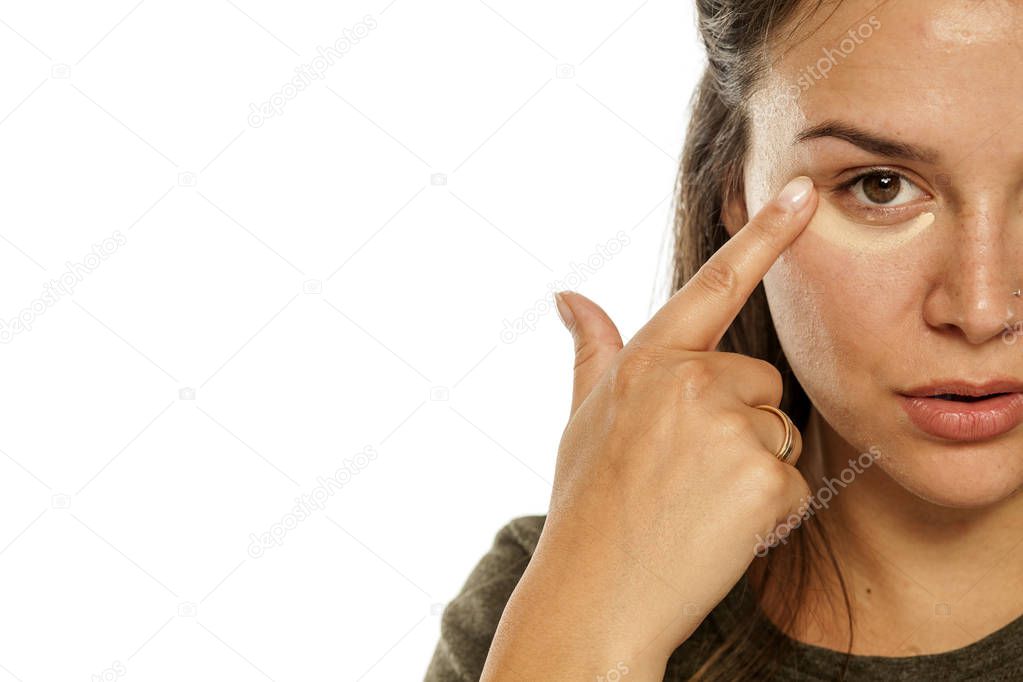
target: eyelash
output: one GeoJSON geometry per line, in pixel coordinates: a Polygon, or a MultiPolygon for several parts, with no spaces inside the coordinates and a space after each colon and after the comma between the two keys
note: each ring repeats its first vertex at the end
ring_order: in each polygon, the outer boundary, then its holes
{"type": "MultiPolygon", "coordinates": [[[[836,193],[848,194],[850,189],[862,180],[867,178],[879,176],[883,177],[892,176],[898,177],[902,181],[907,182],[911,185],[919,188],[919,186],[904,174],[890,168],[876,167],[867,170],[845,181],[835,188],[836,193]]],[[[866,205],[861,207],[863,210],[875,212],[881,211],[890,212],[901,210],[905,206],[885,206],[883,205],[875,206],[866,205]]]]}
{"type": "Polygon", "coordinates": [[[916,211],[920,206],[920,201],[930,199],[929,192],[904,173],[890,167],[875,167],[866,169],[832,189],[831,193],[849,216],[864,224],[880,227],[900,223],[916,211]],[[884,204],[871,204],[857,196],[853,188],[864,179],[877,176],[894,177],[914,188],[916,196],[903,203],[894,205],[884,204]]]}

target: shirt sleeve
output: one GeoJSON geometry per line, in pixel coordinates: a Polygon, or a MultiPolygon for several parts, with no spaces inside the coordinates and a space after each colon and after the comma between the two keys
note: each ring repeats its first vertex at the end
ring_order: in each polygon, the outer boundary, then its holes
{"type": "Polygon", "coordinates": [[[444,608],[441,619],[441,633],[423,682],[476,682],[480,679],[489,649],[505,606],[522,575],[536,547],[546,515],[515,517],[497,532],[490,548],[475,565],[459,592],[444,608]]]}

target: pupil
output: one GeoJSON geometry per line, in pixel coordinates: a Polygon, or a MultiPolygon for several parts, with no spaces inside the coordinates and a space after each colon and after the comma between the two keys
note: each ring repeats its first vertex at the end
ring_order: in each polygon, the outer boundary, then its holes
{"type": "Polygon", "coordinates": [[[890,202],[898,195],[901,187],[901,179],[899,176],[890,174],[874,174],[863,179],[863,189],[864,193],[872,202],[882,204],[890,202]]]}

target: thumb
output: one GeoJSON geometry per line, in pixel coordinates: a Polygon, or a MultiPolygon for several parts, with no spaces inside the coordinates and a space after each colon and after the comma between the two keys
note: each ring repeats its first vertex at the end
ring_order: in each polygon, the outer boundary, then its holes
{"type": "Polygon", "coordinates": [[[562,321],[573,337],[575,346],[575,358],[572,405],[570,415],[574,413],[591,391],[612,360],[623,347],[623,341],[615,325],[601,307],[581,294],[571,291],[555,292],[555,302],[562,321]]]}

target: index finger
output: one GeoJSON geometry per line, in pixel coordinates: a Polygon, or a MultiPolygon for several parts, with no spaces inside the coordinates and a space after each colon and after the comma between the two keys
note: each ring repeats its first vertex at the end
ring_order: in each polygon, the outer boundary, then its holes
{"type": "Polygon", "coordinates": [[[633,337],[641,344],[653,344],[661,347],[703,351],[713,350],[753,291],[780,255],[796,238],[808,224],[816,206],[812,180],[806,176],[798,176],[790,181],[773,200],[769,202],[708,259],[696,274],[657,311],[653,317],[633,337]]]}

